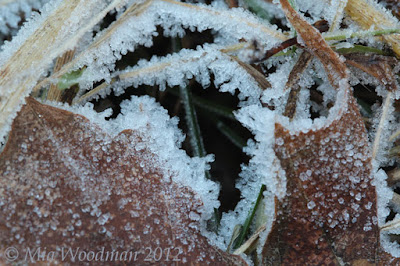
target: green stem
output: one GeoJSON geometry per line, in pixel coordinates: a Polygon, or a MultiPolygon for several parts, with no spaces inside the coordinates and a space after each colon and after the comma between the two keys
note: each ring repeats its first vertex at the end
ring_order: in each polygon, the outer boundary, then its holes
{"type": "MultiPolygon", "coordinates": [[[[204,110],[217,115],[223,117],[227,118],[233,121],[237,121],[234,115],[233,114],[234,109],[232,109],[223,105],[218,104],[213,102],[194,95],[193,94],[191,98],[194,105],[199,107],[203,109],[204,110]]],[[[177,89],[173,88],[168,88],[168,92],[176,96],[179,96],[179,93],[177,89]]]]}
{"type": "Polygon", "coordinates": [[[328,35],[326,34],[324,37],[325,40],[338,40],[338,41],[347,39],[352,38],[356,38],[374,36],[379,36],[383,35],[396,34],[400,33],[400,29],[383,29],[385,30],[366,31],[354,32],[349,34],[349,32],[348,31],[334,32],[328,35]]]}
{"type": "Polygon", "coordinates": [[[266,188],[267,187],[263,184],[260,189],[257,199],[252,210],[250,211],[248,216],[245,221],[241,232],[235,244],[234,248],[236,249],[240,247],[243,243],[245,238],[247,235],[252,221],[254,217],[259,204],[262,198],[264,192],[266,188]]]}
{"type": "MultiPolygon", "coordinates": [[[[184,107],[190,140],[193,152],[193,156],[202,157],[206,156],[206,152],[204,146],[203,141],[200,130],[200,127],[198,123],[197,115],[195,109],[193,105],[192,96],[191,92],[188,86],[183,86],[185,87],[180,87],[180,96],[183,103],[184,107]]],[[[218,209],[214,208],[214,214],[211,220],[213,224],[212,227],[215,232],[217,232],[219,227],[220,219],[218,209]]],[[[175,52],[181,49],[180,43],[176,38],[172,38],[172,43],[173,51],[175,52]]],[[[211,179],[211,175],[209,171],[205,171],[205,176],[207,179],[211,179]]]]}
{"type": "MultiPolygon", "coordinates": [[[[187,86],[180,88],[181,99],[184,105],[184,107],[189,136],[193,152],[193,156],[200,157],[205,157],[206,153],[203,142],[200,129],[198,122],[196,111],[193,105],[192,96],[191,92],[187,86]]],[[[220,219],[218,210],[214,208],[214,212],[213,223],[212,228],[216,231],[218,231],[220,219]]],[[[205,175],[207,179],[211,179],[211,175],[209,171],[205,171],[205,175]]]]}
{"type": "Polygon", "coordinates": [[[295,0],[288,0],[289,4],[293,7],[291,8],[295,9],[297,12],[298,10],[295,0]]]}
{"type": "Polygon", "coordinates": [[[377,48],[360,45],[354,45],[353,47],[349,48],[344,48],[334,49],[338,52],[343,54],[350,53],[373,53],[381,55],[389,55],[388,53],[381,50],[377,48]]]}
{"type": "Polygon", "coordinates": [[[57,85],[58,89],[63,90],[67,89],[79,83],[79,79],[82,75],[83,73],[86,69],[86,67],[83,67],[83,68],[72,71],[65,74],[60,78],[58,83],[57,85]]]}
{"type": "Polygon", "coordinates": [[[191,92],[188,87],[180,87],[181,99],[184,105],[186,120],[188,128],[188,131],[193,152],[193,156],[200,157],[204,157],[206,154],[198,122],[196,111],[193,105],[191,92]]]}
{"type": "Polygon", "coordinates": [[[370,105],[361,99],[356,97],[357,102],[362,108],[361,107],[362,114],[363,112],[366,117],[371,117],[372,115],[372,111],[370,105]]]}
{"type": "Polygon", "coordinates": [[[224,123],[221,121],[216,119],[215,122],[216,122],[216,126],[221,132],[224,135],[236,146],[240,149],[243,150],[243,149],[246,145],[246,141],[242,138],[233,130],[224,123]]]}
{"type": "Polygon", "coordinates": [[[201,108],[210,112],[229,119],[233,121],[237,121],[233,113],[234,110],[230,108],[204,99],[200,97],[194,96],[193,97],[193,103],[201,108]]]}

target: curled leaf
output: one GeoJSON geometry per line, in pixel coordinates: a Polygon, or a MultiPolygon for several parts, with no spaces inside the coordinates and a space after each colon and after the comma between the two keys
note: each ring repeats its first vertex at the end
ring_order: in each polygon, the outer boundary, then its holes
{"type": "Polygon", "coordinates": [[[379,241],[379,233],[377,222],[375,188],[372,184],[370,157],[367,134],[356,103],[351,98],[346,109],[330,124],[320,129],[294,133],[277,123],[275,132],[276,142],[275,150],[287,175],[287,189],[289,193],[285,200],[279,203],[276,212],[278,216],[264,249],[264,255],[266,262],[279,262],[285,264],[295,260],[302,265],[336,264],[340,261],[353,263],[361,258],[374,263],[379,241]]]}

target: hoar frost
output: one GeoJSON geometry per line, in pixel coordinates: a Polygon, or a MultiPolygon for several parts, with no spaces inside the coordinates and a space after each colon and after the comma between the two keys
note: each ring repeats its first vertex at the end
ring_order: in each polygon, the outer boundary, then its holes
{"type": "Polygon", "coordinates": [[[190,187],[199,195],[204,204],[204,210],[202,210],[202,218],[205,220],[210,218],[213,210],[219,206],[218,197],[219,186],[213,182],[205,179],[205,171],[209,168],[208,163],[214,160],[211,155],[204,158],[191,158],[187,156],[185,151],[180,149],[184,136],[177,127],[178,122],[177,118],[170,118],[166,110],[156,103],[154,99],[147,96],[138,97],[133,96],[131,100],[127,100],[121,103],[121,113],[116,119],[107,121],[104,118],[110,115],[109,111],[99,114],[94,111],[92,104],[89,103],[82,107],[72,107],[56,105],[79,114],[81,114],[100,126],[109,134],[113,136],[126,129],[131,129],[140,136],[145,136],[147,140],[143,147],[147,148],[151,152],[152,156],[143,158],[146,168],[152,168],[161,169],[165,177],[173,177],[174,181],[183,185],[190,187]]]}

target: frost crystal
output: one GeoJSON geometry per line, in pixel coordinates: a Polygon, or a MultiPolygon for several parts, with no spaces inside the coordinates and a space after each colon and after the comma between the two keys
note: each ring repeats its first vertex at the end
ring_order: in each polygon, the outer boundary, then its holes
{"type": "MultiPolygon", "coordinates": [[[[134,147],[139,151],[143,149],[148,149],[153,155],[150,157],[143,158],[146,163],[144,167],[150,169],[154,167],[163,171],[165,177],[173,176],[175,182],[191,187],[200,195],[205,207],[203,211],[203,219],[209,219],[214,208],[218,208],[219,204],[217,200],[219,187],[213,182],[206,180],[204,174],[208,168],[207,164],[213,160],[213,156],[208,156],[204,158],[191,158],[186,155],[185,151],[179,149],[184,138],[181,132],[177,128],[178,120],[175,118],[170,118],[166,110],[164,109],[151,98],[147,96],[139,97],[134,96],[130,101],[126,101],[121,104],[121,114],[114,120],[107,121],[103,119],[110,113],[98,114],[93,111],[91,104],[75,108],[63,106],[68,110],[84,115],[91,120],[102,127],[108,133],[113,136],[122,131],[128,129],[134,130],[138,136],[146,136],[148,139],[147,144],[141,147],[134,147]]],[[[121,200],[120,207],[125,206],[121,200]]]]}
{"type": "Polygon", "coordinates": [[[15,0],[13,1],[4,1],[0,2],[0,32],[5,35],[12,33],[19,27],[18,25],[21,21],[21,11],[27,19],[32,15],[32,10],[36,9],[39,10],[43,5],[50,0],[15,0]]]}

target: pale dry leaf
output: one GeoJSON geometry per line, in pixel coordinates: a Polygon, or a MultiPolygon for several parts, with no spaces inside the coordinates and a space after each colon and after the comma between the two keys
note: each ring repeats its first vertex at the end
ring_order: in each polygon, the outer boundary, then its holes
{"type": "Polygon", "coordinates": [[[162,57],[154,57],[148,61],[143,60],[133,67],[129,67],[121,71],[112,74],[111,84],[105,82],[75,100],[74,104],[82,103],[99,96],[107,95],[112,88],[118,94],[122,92],[121,87],[131,86],[136,87],[142,84],[154,85],[155,84],[162,86],[161,90],[167,84],[170,86],[181,86],[186,83],[189,79],[194,77],[203,87],[209,86],[211,81],[209,73],[213,73],[215,77],[214,82],[215,86],[221,86],[220,90],[233,92],[237,87],[246,96],[258,93],[258,88],[262,88],[269,87],[269,84],[263,75],[255,70],[249,71],[249,67],[241,63],[225,52],[230,47],[222,47],[219,45],[204,45],[203,47],[199,47],[195,50],[183,49],[176,53],[162,57]],[[243,86],[234,85],[230,85],[230,80],[243,86]]]}
{"type": "Polygon", "coordinates": [[[336,12],[329,29],[329,33],[330,32],[337,30],[340,26],[344,13],[344,9],[347,4],[347,1],[349,0],[339,0],[339,2],[336,8],[336,12]]]}
{"type": "MultiPolygon", "coordinates": [[[[107,49],[114,48],[115,42],[109,43],[113,39],[120,39],[122,34],[126,34],[123,27],[130,27],[133,41],[127,37],[124,41],[127,45],[126,50],[133,51],[136,45],[142,45],[149,46],[152,38],[156,31],[156,26],[162,26],[166,28],[172,27],[169,20],[172,18],[175,23],[174,28],[178,25],[190,25],[190,29],[199,28],[202,30],[212,28],[219,32],[223,31],[225,35],[230,35],[240,39],[245,37],[251,39],[258,35],[265,40],[265,36],[270,37],[266,40],[285,40],[287,37],[275,27],[248,14],[243,14],[238,10],[229,10],[214,8],[204,5],[199,5],[168,0],[153,1],[149,0],[142,3],[134,4],[126,10],[120,18],[102,33],[101,37],[96,40],[72,61],[61,69],[40,83],[35,89],[37,90],[53,80],[59,78],[73,69],[79,68],[87,64],[88,58],[92,58],[99,51],[103,52],[107,49]],[[212,21],[223,21],[231,21],[222,28],[220,24],[216,24],[212,21]],[[202,20],[194,20],[186,14],[202,17],[202,20]],[[226,27],[232,25],[238,25],[237,27],[226,27]],[[142,28],[135,26],[136,25],[143,25],[142,28]],[[253,34],[250,36],[245,36],[248,34],[253,34]]],[[[110,57],[107,63],[113,63],[110,57]]],[[[105,58],[100,61],[107,61],[105,58]]],[[[103,75],[100,79],[104,79],[103,75]]]]}
{"type": "MultiPolygon", "coordinates": [[[[368,0],[348,0],[345,10],[346,14],[353,20],[365,29],[368,30],[372,28],[377,29],[398,28],[400,25],[398,20],[387,10],[383,6],[378,4],[376,1],[368,0]]],[[[398,55],[400,55],[400,35],[396,34],[394,35],[390,35],[379,37],[386,41],[386,42],[390,44],[394,52],[398,55]]]]}

